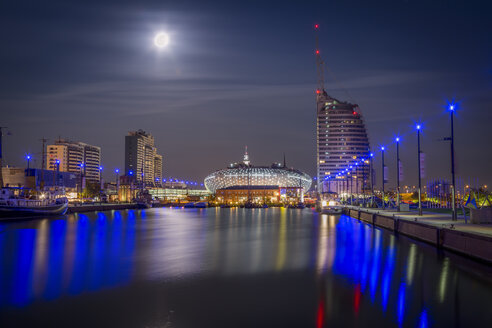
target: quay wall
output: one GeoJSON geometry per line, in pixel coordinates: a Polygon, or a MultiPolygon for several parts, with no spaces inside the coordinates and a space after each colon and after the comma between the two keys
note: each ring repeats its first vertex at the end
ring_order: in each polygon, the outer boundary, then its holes
{"type": "Polygon", "coordinates": [[[343,213],[364,222],[393,231],[428,243],[440,248],[452,251],[460,254],[487,262],[492,264],[492,237],[482,235],[438,226],[399,218],[379,213],[372,213],[363,209],[359,210],[344,208],[343,213]]]}

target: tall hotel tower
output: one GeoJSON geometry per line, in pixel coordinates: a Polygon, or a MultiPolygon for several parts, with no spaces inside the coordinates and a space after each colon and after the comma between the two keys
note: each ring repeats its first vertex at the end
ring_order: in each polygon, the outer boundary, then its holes
{"type": "MultiPolygon", "coordinates": [[[[318,72],[318,88],[316,92],[317,114],[317,184],[318,192],[342,192],[350,188],[348,183],[352,183],[351,188],[353,192],[359,192],[369,187],[370,176],[368,163],[360,160],[369,158],[370,152],[370,146],[363,119],[357,105],[340,101],[329,96],[324,89],[324,65],[319,50],[315,49],[318,72]],[[350,168],[351,164],[354,168],[349,176],[344,169],[350,168]],[[354,164],[359,162],[356,169],[354,164]]],[[[318,30],[318,24],[314,28],[318,30]]]]}
{"type": "MultiPolygon", "coordinates": [[[[317,99],[317,170],[318,188],[319,192],[326,192],[330,191],[334,192],[346,189],[345,185],[341,186],[342,183],[347,184],[346,176],[342,177],[337,175],[349,167],[362,159],[367,159],[370,153],[369,148],[369,143],[363,119],[356,105],[340,101],[327,95],[326,90],[318,90],[317,99]]],[[[352,180],[352,191],[361,192],[363,186],[367,187],[370,179],[369,174],[369,167],[366,163],[362,163],[359,169],[353,172],[351,176],[355,179],[360,179],[357,183],[352,180]]]]}

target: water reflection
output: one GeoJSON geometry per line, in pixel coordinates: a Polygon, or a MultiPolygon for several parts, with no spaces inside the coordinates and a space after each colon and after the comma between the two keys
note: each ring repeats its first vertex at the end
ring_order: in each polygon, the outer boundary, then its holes
{"type": "MultiPolygon", "coordinates": [[[[306,314],[299,310],[288,311],[290,315],[303,315],[312,319],[312,326],[323,327],[335,325],[350,326],[369,326],[376,321],[380,326],[425,327],[437,322],[444,327],[465,320],[476,323],[478,317],[492,319],[485,303],[476,301],[492,297],[490,281],[465,273],[449,257],[444,257],[432,247],[424,246],[345,216],[338,217],[318,214],[309,210],[269,209],[152,209],[147,211],[119,211],[72,215],[65,218],[0,224],[0,310],[10,307],[25,307],[34,302],[50,302],[63,296],[74,297],[84,294],[122,288],[143,282],[151,284],[158,294],[161,282],[192,281],[198,276],[206,287],[207,279],[237,282],[239,289],[242,282],[253,277],[259,284],[267,280],[252,296],[258,300],[270,296],[261,290],[281,278],[285,285],[276,291],[279,295],[292,286],[303,284],[302,291],[288,297],[302,300],[302,304],[313,304],[306,314]],[[451,308],[454,316],[447,315],[451,308]],[[460,306],[472,302],[473,306],[460,306]]],[[[202,307],[241,306],[243,295],[237,295],[238,299],[227,304],[206,304],[202,307]]],[[[278,304],[278,312],[285,313],[285,305],[278,304]]],[[[265,315],[252,309],[251,315],[265,315]]],[[[195,296],[186,299],[191,303],[195,296]]]]}
{"type": "Polygon", "coordinates": [[[132,257],[135,246],[135,216],[128,212],[123,219],[121,212],[109,218],[103,213],[99,213],[94,219],[82,214],[69,216],[65,219],[46,219],[2,224],[3,230],[0,236],[0,291],[0,306],[5,305],[23,306],[35,299],[54,300],[65,294],[75,294],[122,284],[131,280],[132,257]]]}

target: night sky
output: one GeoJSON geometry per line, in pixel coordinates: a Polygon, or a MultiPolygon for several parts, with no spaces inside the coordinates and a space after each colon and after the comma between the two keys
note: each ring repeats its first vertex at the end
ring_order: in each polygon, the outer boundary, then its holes
{"type": "Polygon", "coordinates": [[[492,128],[492,6],[485,1],[378,1],[203,1],[67,1],[2,1],[0,8],[0,126],[7,126],[12,135],[4,138],[4,161],[11,165],[25,165],[24,154],[33,153],[37,167],[41,162],[41,136],[52,141],[59,136],[100,146],[106,174],[124,166],[124,137],[129,130],[143,129],[155,136],[158,152],[164,156],[164,176],[201,180],[211,172],[241,158],[247,144],[253,164],[265,165],[282,160],[282,153],[286,153],[288,165],[315,175],[315,92],[317,79],[315,65],[313,23],[320,24],[320,50],[327,64],[326,87],[328,94],[359,105],[365,118],[372,149],[386,145],[392,185],[395,177],[395,148],[392,141],[397,133],[402,137],[401,151],[406,184],[416,184],[416,136],[413,130],[414,122],[422,120],[424,128],[422,144],[427,156],[427,177],[449,177],[449,143],[438,140],[449,135],[449,115],[444,108],[448,99],[459,100],[459,110],[455,121],[457,176],[478,178],[481,183],[492,184],[492,128]],[[153,37],[158,30],[170,33],[170,44],[163,52],[153,46],[153,37]]]}

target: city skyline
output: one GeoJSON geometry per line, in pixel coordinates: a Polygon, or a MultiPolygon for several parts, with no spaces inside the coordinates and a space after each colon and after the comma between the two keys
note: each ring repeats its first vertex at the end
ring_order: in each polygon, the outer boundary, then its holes
{"type": "Polygon", "coordinates": [[[54,140],[59,136],[100,146],[103,154],[102,165],[110,170],[124,165],[124,144],[122,138],[128,131],[142,129],[155,135],[156,145],[165,158],[163,176],[185,177],[199,181],[232,158],[240,158],[244,145],[249,145],[252,159],[257,163],[269,163],[286,153],[289,164],[315,176],[316,168],[315,121],[315,100],[316,80],[313,23],[320,23],[320,49],[328,66],[326,90],[332,97],[358,105],[364,116],[372,150],[377,154],[380,145],[386,145],[390,177],[390,186],[394,185],[395,169],[393,137],[401,135],[401,159],[404,167],[406,184],[416,184],[414,121],[424,122],[423,149],[427,154],[427,176],[448,178],[449,147],[447,142],[438,141],[449,134],[446,102],[454,98],[461,103],[455,124],[457,176],[476,178],[487,185],[492,180],[488,167],[492,154],[476,140],[492,138],[487,126],[490,121],[491,47],[488,20],[480,18],[487,10],[470,9],[456,1],[426,5],[415,3],[397,3],[389,9],[383,2],[372,4],[364,14],[344,4],[285,5],[277,12],[272,4],[265,4],[261,14],[247,4],[242,4],[238,14],[231,17],[234,8],[218,2],[205,9],[197,3],[171,6],[154,4],[153,10],[128,3],[124,5],[108,2],[104,6],[82,10],[80,5],[70,2],[51,13],[57,2],[39,8],[38,18],[18,27],[27,18],[17,5],[5,6],[2,30],[16,32],[2,35],[8,50],[1,58],[12,67],[24,67],[21,71],[3,65],[1,84],[2,123],[14,134],[4,139],[4,163],[19,166],[25,165],[24,154],[33,153],[33,164],[40,167],[41,136],[54,140]],[[152,39],[156,30],[168,30],[171,36],[169,51],[162,53],[153,49],[152,39]],[[71,41],[53,32],[53,25],[62,27],[72,36],[71,41]],[[340,13],[328,19],[315,10],[340,13]],[[389,21],[375,28],[371,23],[384,17],[389,21]],[[341,24],[348,12],[354,15],[350,23],[341,24]],[[14,34],[28,43],[31,49],[13,39],[14,34]],[[400,22],[396,30],[384,29],[396,21],[400,22]],[[82,22],[94,23],[87,30],[79,27],[82,22]],[[120,56],[113,62],[108,56],[116,51],[120,56]],[[38,28],[36,41],[28,34],[38,28]],[[80,57],[74,53],[83,50],[85,55],[80,57]],[[43,22],[49,16],[50,24],[43,22]]]}

